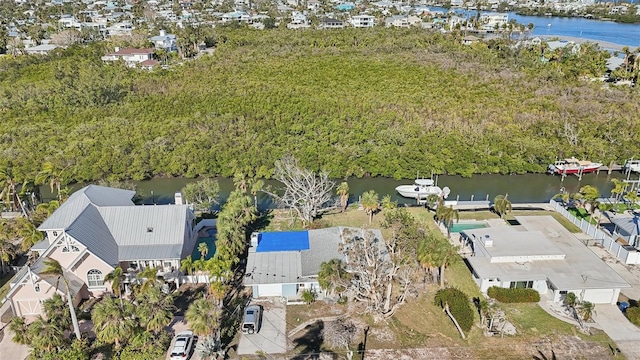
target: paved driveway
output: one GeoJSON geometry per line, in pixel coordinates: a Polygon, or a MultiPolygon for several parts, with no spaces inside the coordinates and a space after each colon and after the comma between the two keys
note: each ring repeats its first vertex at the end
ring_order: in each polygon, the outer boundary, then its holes
{"type": "Polygon", "coordinates": [[[255,355],[257,351],[261,351],[267,354],[281,354],[287,352],[286,321],[286,305],[276,299],[275,301],[266,303],[260,303],[263,307],[263,315],[261,328],[258,333],[252,334],[241,334],[237,352],[240,355],[255,355]]]}
{"type": "MultiPolygon", "coordinates": [[[[169,326],[169,329],[175,334],[186,330],[190,330],[185,322],[184,317],[180,316],[176,316],[173,320],[169,326]]],[[[192,348],[192,354],[189,360],[200,360],[201,356],[199,352],[196,348],[198,341],[195,341],[192,348]]],[[[173,348],[175,341],[175,336],[171,342],[169,347],[167,351],[166,359],[169,360],[171,351],[173,348]]]]}
{"type": "Polygon", "coordinates": [[[596,314],[594,315],[594,319],[611,339],[616,342],[617,346],[628,359],[640,359],[640,348],[638,345],[640,342],[640,328],[632,324],[628,320],[616,305],[598,304],[595,307],[596,314]]]}
{"type": "Polygon", "coordinates": [[[11,340],[14,335],[10,330],[8,324],[4,330],[4,336],[0,344],[0,360],[21,360],[26,359],[31,349],[28,346],[15,343],[11,340]]]}

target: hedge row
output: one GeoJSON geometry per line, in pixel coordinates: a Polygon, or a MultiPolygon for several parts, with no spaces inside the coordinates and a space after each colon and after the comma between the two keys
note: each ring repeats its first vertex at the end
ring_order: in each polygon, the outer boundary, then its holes
{"type": "Polygon", "coordinates": [[[640,326],[640,307],[629,307],[625,312],[626,315],[630,322],[638,326],[640,326]]]}
{"type": "Polygon", "coordinates": [[[446,288],[437,291],[434,300],[435,305],[444,307],[447,302],[450,311],[464,332],[468,332],[472,328],[474,320],[474,312],[471,307],[469,297],[463,292],[455,288],[446,288]]]}
{"type": "Polygon", "coordinates": [[[540,302],[540,297],[539,292],[533,289],[521,288],[505,288],[493,286],[486,291],[488,296],[500,302],[507,303],[517,303],[536,302],[540,302]]]}

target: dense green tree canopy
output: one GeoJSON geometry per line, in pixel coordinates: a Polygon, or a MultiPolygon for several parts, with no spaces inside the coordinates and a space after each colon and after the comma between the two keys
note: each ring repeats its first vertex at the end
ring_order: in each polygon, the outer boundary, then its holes
{"type": "Polygon", "coordinates": [[[412,177],[416,168],[451,174],[541,172],[556,156],[573,155],[605,162],[628,159],[639,152],[638,93],[628,89],[602,89],[602,85],[584,80],[583,76],[600,76],[607,55],[585,45],[577,52],[558,53],[548,62],[540,62],[541,48],[513,48],[497,40],[465,47],[453,36],[416,29],[386,29],[294,32],[276,29],[262,32],[248,29],[218,28],[216,53],[153,73],[129,68],[121,64],[103,64],[99,57],[112,50],[100,42],[85,48],[76,46],[42,57],[28,56],[0,58],[0,159],[12,161],[16,181],[35,178],[45,161],[71,172],[64,180],[141,179],[157,176],[232,176],[237,173],[260,177],[271,177],[276,159],[291,153],[308,169],[329,171],[332,177],[384,175],[403,179],[412,177]]]}

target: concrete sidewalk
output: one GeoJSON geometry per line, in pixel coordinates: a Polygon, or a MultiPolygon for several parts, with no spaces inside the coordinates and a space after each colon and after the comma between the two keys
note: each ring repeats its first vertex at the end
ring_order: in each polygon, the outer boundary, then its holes
{"type": "Polygon", "coordinates": [[[615,342],[622,353],[628,359],[640,359],[640,348],[638,345],[640,342],[640,328],[629,322],[628,320],[616,305],[596,304],[595,311],[594,320],[598,323],[606,334],[615,342]]]}

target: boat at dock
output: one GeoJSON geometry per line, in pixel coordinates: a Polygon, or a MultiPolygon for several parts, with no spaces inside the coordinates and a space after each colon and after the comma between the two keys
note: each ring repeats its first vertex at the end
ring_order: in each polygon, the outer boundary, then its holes
{"type": "Polygon", "coordinates": [[[448,187],[446,187],[443,189],[436,185],[434,179],[428,179],[416,179],[412,185],[401,185],[396,187],[395,190],[402,196],[408,198],[412,198],[420,200],[426,199],[429,195],[434,195],[445,198],[448,196],[450,191],[448,187]]]}
{"type": "Polygon", "coordinates": [[[554,164],[549,165],[548,170],[549,173],[554,174],[564,175],[571,174],[584,174],[598,171],[603,164],[601,163],[595,163],[590,161],[584,160],[579,160],[575,158],[569,158],[561,160],[555,161],[554,164]]]}
{"type": "Polygon", "coordinates": [[[625,173],[628,172],[633,172],[640,173],[640,160],[635,160],[631,159],[633,160],[629,160],[625,163],[624,168],[625,173]]]}

